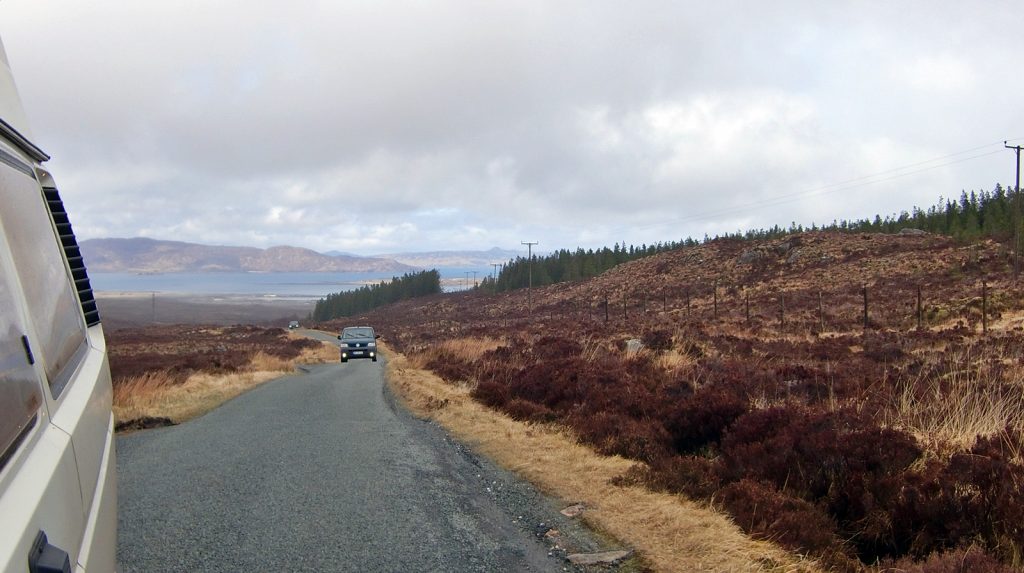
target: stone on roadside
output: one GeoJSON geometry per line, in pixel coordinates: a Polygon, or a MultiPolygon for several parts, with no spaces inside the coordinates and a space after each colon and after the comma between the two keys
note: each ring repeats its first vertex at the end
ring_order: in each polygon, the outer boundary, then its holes
{"type": "Polygon", "coordinates": [[[565,516],[570,518],[574,518],[583,513],[586,508],[583,503],[578,503],[567,507],[561,510],[560,513],[565,516]]]}
{"type": "Polygon", "coordinates": [[[633,552],[632,550],[621,550],[619,551],[613,551],[594,553],[584,553],[568,555],[567,559],[572,563],[576,565],[597,565],[614,564],[631,556],[633,552]]]}

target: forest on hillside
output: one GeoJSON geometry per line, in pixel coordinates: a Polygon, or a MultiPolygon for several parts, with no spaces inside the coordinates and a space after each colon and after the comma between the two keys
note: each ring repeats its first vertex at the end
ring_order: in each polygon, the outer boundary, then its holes
{"type": "MultiPolygon", "coordinates": [[[[1013,236],[1016,193],[997,184],[992,191],[962,192],[959,199],[940,199],[937,203],[926,209],[917,208],[884,217],[878,215],[869,219],[835,221],[825,225],[812,224],[809,228],[793,223],[788,227],[775,226],[765,229],[742,231],[711,237],[705,236],[701,242],[691,238],[653,245],[627,246],[616,243],[613,248],[568,250],[562,249],[543,256],[534,255],[532,269],[532,286],[540,286],[595,277],[620,264],[659,253],[722,238],[753,240],[771,239],[806,231],[894,233],[906,228],[914,228],[937,234],[946,235],[967,243],[983,238],[991,238],[1002,241],[1013,236]]],[[[526,287],[531,284],[529,260],[525,257],[519,257],[504,264],[496,279],[487,276],[477,288],[487,291],[507,291],[526,287]]]]}
{"type": "Polygon", "coordinates": [[[441,293],[440,274],[436,269],[414,273],[407,273],[388,282],[383,281],[377,284],[363,286],[351,291],[335,293],[317,301],[311,317],[317,321],[325,321],[335,318],[351,316],[375,308],[409,298],[441,293]]]}
{"type": "MultiPolygon", "coordinates": [[[[485,277],[476,288],[482,291],[499,292],[525,288],[530,284],[537,286],[583,280],[597,276],[620,264],[665,252],[723,238],[747,240],[772,239],[806,231],[822,231],[872,233],[895,233],[907,227],[952,237],[966,244],[986,237],[1005,242],[1012,237],[1017,218],[1014,214],[1018,194],[997,184],[992,191],[963,191],[958,199],[941,199],[926,209],[917,208],[884,217],[880,215],[867,219],[834,221],[830,224],[805,227],[793,222],[788,228],[776,225],[771,228],[736,232],[696,240],[692,238],[641,246],[619,244],[599,249],[561,249],[542,256],[534,255],[532,266],[526,257],[519,257],[504,264],[497,277],[485,277]]],[[[322,321],[356,314],[405,299],[442,292],[438,270],[407,274],[387,282],[361,287],[353,291],[334,293],[318,301],[312,314],[313,320],[322,321]]]]}

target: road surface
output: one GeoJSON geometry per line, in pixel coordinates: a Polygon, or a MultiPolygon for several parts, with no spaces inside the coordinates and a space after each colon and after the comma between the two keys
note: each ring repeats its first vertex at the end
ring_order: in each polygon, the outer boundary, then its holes
{"type": "Polygon", "coordinates": [[[572,571],[562,552],[549,546],[542,533],[555,525],[575,552],[606,549],[587,532],[558,514],[559,504],[468,451],[433,424],[413,418],[394,404],[383,385],[382,362],[357,361],[308,367],[310,372],[269,382],[202,417],[178,426],[118,436],[119,518],[118,558],[124,572],[141,571],[572,571]]]}

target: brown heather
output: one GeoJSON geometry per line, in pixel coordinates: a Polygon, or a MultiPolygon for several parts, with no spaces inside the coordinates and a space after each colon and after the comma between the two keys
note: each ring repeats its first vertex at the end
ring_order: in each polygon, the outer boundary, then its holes
{"type": "Polygon", "coordinates": [[[657,571],[672,572],[716,571],[816,571],[814,564],[788,555],[769,543],[755,541],[746,536],[722,514],[673,494],[652,492],[639,486],[623,487],[612,484],[616,478],[628,472],[636,464],[620,456],[605,456],[580,443],[571,432],[557,426],[518,421],[487,408],[472,399],[468,385],[446,383],[435,375],[417,367],[417,362],[388,352],[388,380],[394,392],[418,415],[435,420],[476,450],[517,473],[551,495],[583,503],[589,509],[582,515],[588,524],[637,549],[647,563],[657,571]]]}
{"type": "MultiPolygon", "coordinates": [[[[1020,569],[1024,562],[1024,286],[1012,277],[1012,261],[1004,245],[989,241],[965,247],[943,237],[808,233],[782,240],[758,242],[720,240],[627,263],[591,280],[534,288],[532,315],[524,291],[499,294],[467,292],[399,303],[352,319],[376,325],[393,347],[441,378],[407,384],[420,397],[411,400],[448,425],[456,400],[477,412],[467,426],[492,424],[484,414],[523,425],[523,435],[554,435],[605,460],[564,469],[562,480],[586,480],[595,506],[606,509],[618,493],[640,491],[677,500],[676,512],[719,510],[749,536],[809,556],[831,571],[953,571],[958,560],[981,572],[1020,569]],[[647,350],[626,353],[629,339],[644,340],[647,350]],[[863,316],[865,286],[868,294],[868,321],[863,316]]],[[[693,544],[688,526],[637,523],[628,516],[606,514],[599,526],[635,546],[656,569],[667,570],[695,550],[700,567],[725,571],[745,568],[724,560],[752,541],[693,544]],[[659,531],[682,536],[665,542],[669,558],[654,557],[653,548],[627,534],[646,538],[659,531]]],[[[543,484],[532,469],[531,446],[502,455],[502,440],[520,430],[496,430],[495,443],[479,438],[480,449],[543,484]]],[[[557,494],[573,500],[577,491],[542,485],[557,494]]],[[[551,454],[554,466],[570,462],[551,454]]]]}

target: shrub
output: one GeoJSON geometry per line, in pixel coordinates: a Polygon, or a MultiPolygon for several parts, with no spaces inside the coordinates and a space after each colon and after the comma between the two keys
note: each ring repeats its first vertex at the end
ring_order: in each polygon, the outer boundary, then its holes
{"type": "Polygon", "coordinates": [[[539,361],[562,360],[569,358],[578,357],[582,354],[582,346],[576,341],[561,337],[551,336],[544,336],[535,341],[532,346],[533,355],[539,361]]]}
{"type": "Polygon", "coordinates": [[[1017,558],[1024,552],[1024,497],[1018,485],[1024,482],[1024,467],[1007,459],[1000,450],[995,438],[979,438],[971,451],[954,454],[945,465],[934,459],[922,469],[907,476],[893,504],[893,530],[901,552],[920,557],[938,550],[950,549],[969,543],[977,542],[1008,559],[1017,558]]]}
{"type": "Polygon", "coordinates": [[[502,409],[516,420],[532,422],[551,422],[557,420],[557,415],[545,406],[517,398],[504,403],[502,409]]]}
{"type": "Polygon", "coordinates": [[[835,519],[840,532],[851,539],[862,559],[869,562],[880,556],[899,555],[903,545],[892,523],[893,504],[902,489],[903,473],[922,453],[912,436],[892,429],[882,429],[861,415],[851,411],[823,412],[794,407],[780,407],[752,412],[739,418],[722,441],[720,466],[724,478],[732,481],[751,479],[770,484],[821,506],[835,519]]]}
{"type": "Polygon", "coordinates": [[[502,409],[510,399],[510,394],[507,386],[503,384],[490,380],[480,380],[470,394],[473,398],[490,407],[498,409],[502,409]]]}
{"type": "Polygon", "coordinates": [[[911,558],[904,558],[897,561],[885,560],[878,567],[879,573],[1012,573],[1018,570],[1002,564],[996,559],[979,548],[973,546],[966,549],[961,549],[945,552],[930,554],[927,558],[917,562],[911,558]]]}
{"type": "Polygon", "coordinates": [[[647,468],[636,467],[633,477],[655,491],[684,494],[693,499],[709,499],[721,488],[721,480],[712,461],[702,457],[690,456],[672,456],[653,461],[647,468]]]}
{"type": "Polygon", "coordinates": [[[447,382],[452,383],[468,381],[473,379],[474,371],[473,364],[466,360],[453,356],[448,353],[441,353],[427,362],[426,367],[447,382]]]}
{"type": "Polygon", "coordinates": [[[623,416],[608,412],[599,412],[595,414],[573,417],[570,423],[582,440],[594,444],[599,452],[606,455],[617,455],[630,459],[648,462],[664,457],[668,450],[669,436],[660,425],[642,422],[623,416]]]}
{"type": "Polygon", "coordinates": [[[726,428],[749,409],[748,401],[722,389],[710,388],[688,396],[673,406],[667,407],[662,419],[667,420],[666,427],[671,436],[674,449],[679,454],[695,453],[708,445],[715,444],[720,440],[726,428]]]}
{"type": "Polygon", "coordinates": [[[673,345],[673,334],[670,330],[664,329],[651,329],[642,336],[641,340],[644,346],[654,351],[663,351],[672,349],[673,345]]]}
{"type": "Polygon", "coordinates": [[[781,493],[770,486],[756,481],[744,479],[724,487],[717,497],[717,502],[732,515],[736,523],[746,532],[757,538],[772,540],[786,547],[800,551],[820,555],[841,546],[834,523],[828,516],[806,501],[781,493]]]}

